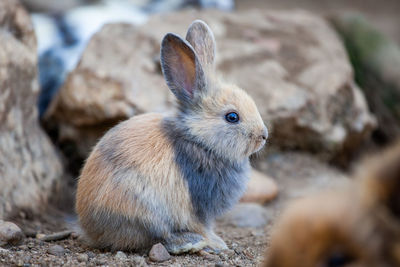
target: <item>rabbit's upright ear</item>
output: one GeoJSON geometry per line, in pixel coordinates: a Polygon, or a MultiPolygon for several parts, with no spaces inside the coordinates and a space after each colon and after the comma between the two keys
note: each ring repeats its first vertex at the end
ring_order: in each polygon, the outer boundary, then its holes
{"type": "Polygon", "coordinates": [[[163,39],[161,47],[161,64],[164,76],[169,87],[183,106],[193,105],[200,95],[201,91],[205,90],[205,81],[203,69],[194,50],[190,44],[175,34],[169,33],[163,39]]]}
{"type": "Polygon", "coordinates": [[[186,37],[186,39],[192,46],[196,52],[203,67],[212,70],[214,69],[215,56],[216,52],[216,44],[214,36],[211,30],[206,23],[200,20],[195,20],[189,27],[186,37]]]}

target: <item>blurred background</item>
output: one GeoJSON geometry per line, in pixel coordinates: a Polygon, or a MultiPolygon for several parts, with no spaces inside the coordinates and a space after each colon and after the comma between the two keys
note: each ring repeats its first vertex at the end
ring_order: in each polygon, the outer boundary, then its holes
{"type": "Polygon", "coordinates": [[[295,0],[68,0],[0,0],[0,152],[0,218],[10,218],[34,233],[59,230],[68,226],[53,226],[61,223],[49,215],[49,200],[53,215],[61,211],[62,222],[74,222],[74,195],[77,178],[83,163],[94,144],[112,126],[132,116],[148,112],[169,112],[173,109],[174,99],[163,79],[159,62],[160,41],[168,31],[183,35],[193,19],[201,19],[208,23],[215,35],[217,43],[217,69],[223,78],[244,88],[254,99],[271,134],[266,149],[251,160],[257,171],[244,201],[257,205],[235,210],[226,221],[239,220],[233,227],[250,227],[250,231],[266,226],[261,234],[250,235],[249,244],[260,241],[253,253],[254,258],[237,264],[260,262],[268,226],[289,199],[301,197],[348,180],[359,160],[393,143],[400,134],[400,1],[394,0],[295,0]]]}

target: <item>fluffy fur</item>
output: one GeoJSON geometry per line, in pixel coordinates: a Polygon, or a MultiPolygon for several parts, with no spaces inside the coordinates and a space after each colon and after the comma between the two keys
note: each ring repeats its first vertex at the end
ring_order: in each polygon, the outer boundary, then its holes
{"type": "Polygon", "coordinates": [[[400,206],[400,142],[395,147],[361,165],[360,170],[357,174],[354,183],[340,191],[326,192],[297,201],[288,208],[277,223],[271,239],[265,263],[265,267],[318,266],[400,266],[400,218],[398,213],[400,206]]]}
{"type": "Polygon", "coordinates": [[[244,91],[233,85],[224,84],[213,75],[215,52],[215,42],[212,34],[205,22],[195,21],[188,30],[187,41],[174,34],[167,34],[162,42],[161,57],[163,72],[168,85],[178,100],[178,108],[174,116],[164,117],[160,114],[147,114],[133,117],[110,130],[98,143],[89,157],[82,171],[78,184],[76,209],[83,229],[94,246],[115,249],[132,250],[147,247],[156,242],[162,242],[171,253],[180,253],[199,250],[206,247],[216,250],[227,248],[225,244],[212,230],[213,220],[232,206],[240,197],[245,189],[249,168],[249,155],[262,148],[268,133],[253,101],[244,91]],[[225,115],[231,111],[238,112],[240,119],[238,123],[230,123],[225,120],[225,115]]]}

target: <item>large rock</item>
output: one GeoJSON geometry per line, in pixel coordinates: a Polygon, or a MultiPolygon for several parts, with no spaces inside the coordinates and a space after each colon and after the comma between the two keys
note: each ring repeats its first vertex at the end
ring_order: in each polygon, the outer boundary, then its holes
{"type": "Polygon", "coordinates": [[[254,11],[243,13],[226,13],[215,11],[197,11],[189,10],[173,14],[154,16],[144,25],[137,28],[126,25],[110,25],[103,28],[92,40],[85,51],[78,67],[69,76],[48,114],[46,120],[59,129],[59,140],[76,145],[80,154],[84,158],[87,152],[104,130],[118,121],[139,113],[150,111],[162,111],[168,108],[171,95],[161,76],[158,59],[161,39],[168,32],[174,32],[184,36],[188,26],[194,19],[204,19],[214,31],[218,47],[217,60],[218,68],[226,79],[236,83],[248,91],[254,98],[264,119],[271,130],[271,142],[281,147],[298,148],[317,152],[331,158],[356,147],[365,136],[369,134],[374,124],[374,120],[368,110],[364,97],[353,81],[353,73],[344,49],[334,32],[323,19],[312,14],[299,11],[282,12],[254,11]]]}
{"type": "Polygon", "coordinates": [[[106,26],[92,38],[77,67],[69,76],[50,107],[46,116],[47,126],[51,129],[55,129],[58,133],[58,141],[63,148],[67,147],[67,152],[72,151],[77,158],[84,159],[91,148],[101,135],[110,127],[122,120],[134,115],[152,111],[158,111],[163,112],[169,109],[169,100],[172,96],[166,86],[162,76],[156,59],[159,53],[158,44],[159,40],[151,39],[131,25],[117,24],[106,26]]]}
{"type": "Polygon", "coordinates": [[[336,28],[342,37],[345,43],[355,70],[355,77],[365,94],[372,112],[376,115],[378,122],[378,128],[375,134],[376,140],[385,143],[396,140],[400,135],[400,48],[396,43],[385,36],[371,25],[365,18],[358,14],[348,13],[335,16],[332,20],[336,28]]]}
{"type": "Polygon", "coordinates": [[[44,206],[52,190],[55,180],[61,176],[62,167],[59,159],[48,138],[39,126],[36,105],[38,92],[36,42],[31,22],[29,16],[16,0],[1,0],[0,5],[0,218],[9,216],[19,208],[24,208],[36,210],[44,206]]]}

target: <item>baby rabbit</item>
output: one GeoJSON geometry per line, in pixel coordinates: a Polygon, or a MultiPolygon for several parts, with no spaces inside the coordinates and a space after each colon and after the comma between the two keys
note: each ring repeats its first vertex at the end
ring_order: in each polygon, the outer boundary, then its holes
{"type": "Polygon", "coordinates": [[[340,191],[332,191],[298,200],[286,210],[276,226],[272,236],[266,258],[265,267],[289,267],[293,266],[306,267],[319,266],[323,267],[356,266],[400,266],[400,141],[396,146],[362,165],[354,183],[340,191]]]}
{"type": "Polygon", "coordinates": [[[249,156],[262,148],[266,141],[268,133],[255,104],[249,96],[237,86],[223,83],[214,76],[216,47],[214,37],[210,29],[204,22],[197,20],[190,25],[185,40],[170,32],[163,38],[161,48],[161,63],[164,76],[170,89],[176,97],[178,106],[175,115],[168,117],[161,114],[146,114],[133,117],[119,124],[107,132],[95,147],[87,160],[80,177],[77,190],[76,208],[82,228],[94,246],[119,250],[133,250],[147,247],[157,242],[162,242],[170,253],[177,254],[187,252],[194,252],[205,248],[217,251],[228,248],[223,240],[213,232],[213,220],[237,202],[245,189],[250,168],[249,156]]]}

